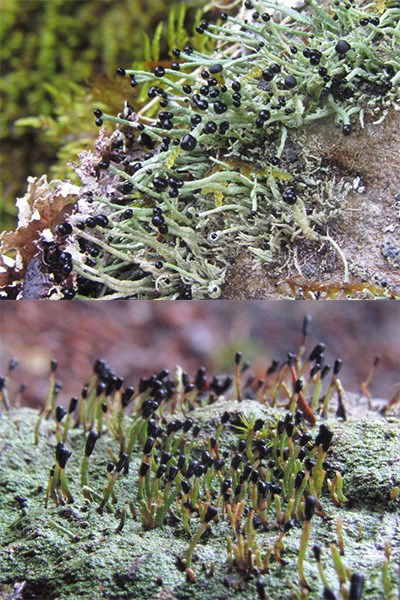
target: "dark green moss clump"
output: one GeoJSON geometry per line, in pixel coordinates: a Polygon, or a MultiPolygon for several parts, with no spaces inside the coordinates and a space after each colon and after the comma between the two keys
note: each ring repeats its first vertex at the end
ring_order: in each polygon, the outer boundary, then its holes
{"type": "Polygon", "coordinates": [[[0,136],[2,140],[1,164],[3,173],[2,178],[2,224],[4,229],[13,229],[16,221],[15,197],[23,196],[27,176],[49,172],[53,178],[68,179],[77,182],[78,178],[69,161],[76,161],[79,152],[91,148],[97,134],[88,114],[97,106],[110,111],[117,111],[125,94],[129,93],[129,83],[123,86],[121,80],[110,88],[109,78],[119,63],[130,64],[135,59],[137,65],[165,58],[168,54],[168,43],[175,45],[189,39],[190,34],[185,31],[184,22],[189,26],[200,3],[194,0],[188,8],[164,0],[103,2],[96,0],[31,0],[27,2],[2,0],[2,11],[0,59],[2,66],[1,100],[3,108],[0,136]],[[146,32],[152,32],[158,27],[159,39],[152,46],[146,32]],[[169,11],[169,26],[159,25],[169,11]]]}

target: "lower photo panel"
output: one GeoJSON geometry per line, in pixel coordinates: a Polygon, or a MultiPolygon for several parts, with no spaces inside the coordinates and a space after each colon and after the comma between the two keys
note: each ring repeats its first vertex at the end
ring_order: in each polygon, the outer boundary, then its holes
{"type": "Polygon", "coordinates": [[[0,596],[9,599],[47,598],[219,599],[320,599],[396,599],[399,593],[400,527],[400,306],[398,302],[237,301],[4,302],[1,306],[0,412],[0,596]]]}

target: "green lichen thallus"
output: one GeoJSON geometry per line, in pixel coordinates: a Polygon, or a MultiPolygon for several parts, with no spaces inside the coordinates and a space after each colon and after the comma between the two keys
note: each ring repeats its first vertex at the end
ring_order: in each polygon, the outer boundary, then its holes
{"type": "Polygon", "coordinates": [[[117,68],[117,75],[128,79],[135,92],[146,102],[136,113],[128,101],[118,117],[95,109],[95,125],[115,124],[117,129],[110,139],[101,134],[96,155],[87,155],[81,168],[86,182],[73,215],[55,231],[65,246],[52,259],[56,273],[75,271],[74,286],[63,290],[64,298],[89,296],[186,299],[218,297],[229,266],[242,248],[267,268],[290,261],[297,264],[297,239],[320,247],[330,245],[343,265],[342,284],[349,280],[349,266],[341,247],[329,234],[329,225],[342,215],[340,203],[345,191],[323,164],[320,155],[301,135],[311,125],[330,118],[346,137],[369,115],[379,124],[398,101],[399,59],[398,47],[400,10],[395,2],[365,4],[336,1],[326,10],[314,0],[308,1],[306,10],[297,10],[265,0],[245,4],[237,11],[201,19],[196,36],[206,36],[214,45],[214,54],[207,54],[189,44],[172,50],[172,63],[155,65],[151,70],[117,68]],[[293,151],[299,158],[291,162],[288,157],[293,151]]]}

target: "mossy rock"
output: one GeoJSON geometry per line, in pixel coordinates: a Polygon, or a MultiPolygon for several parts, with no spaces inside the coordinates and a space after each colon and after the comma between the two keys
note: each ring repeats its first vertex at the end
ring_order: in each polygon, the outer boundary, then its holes
{"type": "MultiPolygon", "coordinates": [[[[99,513],[85,501],[79,491],[80,461],[86,439],[78,429],[71,430],[67,444],[74,451],[65,471],[76,502],[62,506],[51,504],[44,510],[46,484],[49,470],[54,460],[54,421],[43,421],[37,447],[33,441],[38,412],[27,408],[14,410],[0,417],[0,495],[2,510],[0,514],[1,549],[0,558],[0,591],[3,598],[155,598],[164,600],[178,598],[220,599],[232,597],[243,598],[263,598],[258,575],[240,573],[236,567],[228,570],[226,540],[231,531],[227,519],[214,523],[195,548],[193,556],[194,583],[187,582],[182,564],[191,538],[198,528],[198,520],[191,520],[189,536],[173,517],[168,517],[162,527],[144,531],[139,518],[134,521],[129,512],[123,529],[117,532],[120,519],[118,510],[130,499],[136,502],[137,484],[134,474],[142,457],[136,452],[131,461],[129,473],[116,482],[117,511],[99,513]]],[[[400,485],[400,472],[397,458],[400,454],[399,421],[368,416],[364,418],[327,422],[334,434],[329,462],[344,472],[344,492],[349,502],[335,507],[325,490],[321,499],[322,506],[331,519],[314,517],[304,570],[311,588],[308,598],[321,598],[323,589],[311,551],[312,544],[320,544],[326,576],[332,589],[337,590],[339,586],[328,545],[337,542],[336,518],[342,519],[345,555],[342,559],[351,572],[361,572],[365,577],[364,598],[380,599],[384,597],[395,598],[394,565],[399,558],[399,542],[400,520],[397,501],[389,499],[393,488],[400,485]],[[389,542],[393,553],[388,573],[393,583],[386,595],[382,583],[385,542],[389,542]]],[[[271,560],[269,572],[262,575],[268,599],[298,597],[297,558],[303,522],[298,522],[285,537],[284,565],[271,560]]],[[[200,448],[206,436],[216,428],[224,411],[229,411],[231,422],[239,415],[274,422],[284,415],[279,409],[270,409],[250,400],[241,402],[221,402],[191,411],[190,416],[203,427],[196,444],[200,448]]],[[[90,486],[100,492],[105,482],[104,473],[109,459],[106,448],[117,452],[115,441],[106,433],[98,440],[90,465],[90,486]]],[[[271,524],[266,531],[256,531],[259,547],[273,546],[280,530],[271,524]]],[[[226,428],[219,440],[221,452],[237,437],[232,428],[226,428]]]]}

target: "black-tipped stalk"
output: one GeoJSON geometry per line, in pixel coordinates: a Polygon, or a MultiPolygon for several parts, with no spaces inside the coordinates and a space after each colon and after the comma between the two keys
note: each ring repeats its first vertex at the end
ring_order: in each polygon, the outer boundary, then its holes
{"type": "Polygon", "coordinates": [[[72,451],[67,449],[61,442],[58,442],[56,450],[56,460],[59,467],[59,478],[61,491],[63,495],[69,503],[73,503],[73,498],[68,487],[65,472],[66,463],[72,454],[72,451]]]}
{"type": "Polygon", "coordinates": [[[76,425],[82,426],[83,430],[86,431],[87,427],[88,403],[88,387],[86,384],[82,389],[78,405],[79,407],[78,415],[76,421],[76,425]]]}
{"type": "Polygon", "coordinates": [[[86,441],[84,459],[83,457],[81,468],[81,477],[80,481],[81,483],[81,487],[88,486],[88,473],[89,459],[94,449],[97,440],[99,436],[95,430],[91,430],[89,433],[86,441]]]}
{"type": "Polygon", "coordinates": [[[320,497],[324,480],[325,478],[326,472],[323,468],[323,464],[325,460],[326,454],[331,444],[333,435],[332,431],[323,423],[320,426],[319,431],[315,439],[315,444],[318,448],[317,452],[318,456],[317,461],[313,470],[313,476],[315,487],[315,491],[318,497],[320,497]]]}
{"type": "Polygon", "coordinates": [[[37,445],[40,426],[43,418],[48,419],[51,413],[55,410],[56,402],[58,394],[61,389],[61,384],[58,382],[56,382],[55,375],[57,368],[57,361],[54,359],[52,359],[50,365],[50,373],[49,378],[48,389],[44,405],[42,410],[41,410],[34,429],[34,444],[37,445]]]}
{"type": "Polygon", "coordinates": [[[339,379],[336,379],[335,385],[336,385],[337,392],[338,398],[338,404],[336,412],[336,418],[344,419],[342,421],[346,421],[347,417],[346,416],[346,412],[343,400],[344,394],[344,392],[339,379]]]}
{"type": "MultiPolygon", "coordinates": [[[[148,462],[142,462],[139,469],[138,495],[137,496],[140,501],[144,496],[146,489],[149,490],[149,486],[150,484],[149,480],[150,474],[149,472],[150,466],[148,462]]],[[[149,492],[147,491],[147,496],[149,492]]]]}
{"type": "Polygon", "coordinates": [[[119,523],[115,531],[117,533],[121,532],[125,524],[126,518],[126,507],[123,507],[121,510],[121,514],[119,523]]]}
{"type": "Polygon", "coordinates": [[[56,405],[57,391],[57,383],[55,379],[55,374],[57,370],[58,364],[56,360],[52,358],[50,365],[50,374],[49,379],[48,390],[45,402],[44,410],[46,420],[50,414],[54,411],[56,405]]]}
{"type": "MultiPolygon", "coordinates": [[[[121,403],[116,416],[115,433],[116,437],[119,442],[120,448],[120,454],[126,453],[126,439],[125,416],[124,410],[133,399],[135,391],[133,387],[128,387],[121,393],[119,390],[118,402],[121,403]]],[[[117,401],[115,406],[118,406],[117,401]]]]}
{"type": "Polygon", "coordinates": [[[74,397],[72,397],[70,401],[64,426],[62,441],[65,443],[67,439],[70,423],[72,416],[76,409],[78,404],[78,399],[74,397]]]}
{"type": "Polygon", "coordinates": [[[95,422],[97,417],[97,413],[98,405],[102,402],[101,397],[103,396],[106,386],[105,382],[100,382],[96,384],[96,382],[92,382],[91,384],[87,386],[87,391],[86,418],[85,427],[90,430],[95,427],[95,422]]]}
{"type": "MultiPolygon", "coordinates": [[[[300,388],[297,394],[297,409],[301,410],[304,414],[304,418],[311,424],[314,425],[316,421],[316,417],[308,405],[300,388]]],[[[294,387],[298,381],[300,381],[296,371],[295,365],[293,360],[291,360],[291,355],[289,355],[288,363],[292,377],[294,387]]],[[[299,387],[299,384],[296,385],[299,387]]]]}
{"type": "Polygon", "coordinates": [[[281,554],[284,550],[283,539],[289,531],[294,527],[295,521],[291,519],[285,523],[283,531],[280,533],[278,538],[274,546],[274,557],[276,561],[282,564],[287,564],[287,561],[282,559],[281,554]]]}
{"type": "Polygon", "coordinates": [[[1,401],[7,413],[10,409],[10,405],[7,387],[7,378],[3,376],[1,377],[0,378],[0,395],[1,401]]]}
{"type": "Polygon", "coordinates": [[[50,473],[49,485],[47,490],[45,504],[46,509],[49,497],[57,504],[63,503],[62,501],[57,493],[60,489],[62,495],[70,504],[74,501],[66,480],[65,470],[66,464],[72,453],[72,451],[67,449],[62,442],[58,442],[56,449],[56,463],[50,473]]]}
{"type": "Polygon", "coordinates": [[[323,405],[321,411],[321,417],[326,418],[328,411],[330,400],[334,389],[338,390],[339,400],[339,416],[346,417],[343,404],[343,389],[339,380],[338,377],[342,364],[342,359],[336,359],[334,365],[332,374],[332,378],[329,386],[324,397],[323,405]]]}
{"type": "MultiPolygon", "coordinates": [[[[98,384],[96,391],[96,396],[94,408],[94,420],[97,420],[97,430],[100,436],[103,432],[103,422],[104,416],[107,412],[108,406],[106,402],[107,398],[106,394],[107,390],[107,386],[102,382],[98,384]]],[[[91,430],[94,426],[94,421],[91,421],[90,426],[91,430]]]]}
{"type": "Polygon", "coordinates": [[[61,406],[57,406],[55,410],[56,430],[55,435],[56,433],[56,438],[57,442],[61,441],[61,422],[66,414],[67,414],[67,411],[61,406]]]}
{"type": "Polygon", "coordinates": [[[300,541],[300,545],[298,557],[298,572],[301,585],[306,588],[310,589],[304,574],[303,565],[308,544],[311,527],[311,520],[314,514],[315,508],[318,499],[312,496],[307,496],[305,500],[304,514],[305,520],[301,537],[300,541]]]}
{"type": "Polygon", "coordinates": [[[217,428],[215,435],[216,440],[218,440],[222,432],[225,425],[229,422],[230,416],[229,412],[225,411],[222,415],[220,419],[220,422],[217,428]]]}
{"type": "Polygon", "coordinates": [[[317,411],[321,395],[322,387],[322,382],[321,371],[319,368],[316,372],[311,375],[314,385],[314,387],[310,405],[312,411],[315,412],[317,411]]]}
{"type": "Polygon", "coordinates": [[[375,356],[373,364],[364,382],[360,385],[360,389],[363,395],[367,397],[368,399],[368,406],[370,410],[371,408],[371,401],[372,397],[370,391],[369,393],[368,387],[370,384],[375,374],[380,362],[380,356],[375,356]]]}
{"type": "Polygon", "coordinates": [[[46,490],[46,494],[44,506],[45,506],[46,510],[48,506],[48,502],[50,498],[52,488],[54,473],[55,469],[55,465],[52,465],[54,466],[50,469],[48,482],[46,490]]]}
{"type": "Polygon", "coordinates": [[[316,545],[315,544],[312,548],[313,553],[318,567],[319,575],[324,588],[328,588],[329,586],[323,567],[321,560],[321,550],[320,546],[316,545]]]}
{"type": "Polygon", "coordinates": [[[27,384],[23,383],[20,385],[15,397],[14,406],[19,408],[21,405],[21,401],[23,400],[23,396],[27,388],[27,384]]]}
{"type": "Polygon", "coordinates": [[[302,391],[303,387],[303,383],[301,379],[299,379],[294,382],[293,389],[293,393],[292,393],[288,407],[289,410],[293,412],[295,410],[298,400],[298,396],[301,391],[302,391]]]}
{"type": "Polygon", "coordinates": [[[109,481],[108,485],[104,488],[103,492],[103,496],[99,506],[97,510],[100,514],[108,502],[113,492],[114,486],[128,458],[127,454],[122,454],[118,462],[112,470],[107,472],[107,474],[109,481]]]}
{"type": "Polygon", "coordinates": [[[173,503],[180,493],[180,486],[181,476],[178,472],[178,468],[173,466],[169,468],[168,477],[168,481],[166,485],[164,490],[163,499],[160,505],[158,506],[155,517],[154,524],[155,527],[161,527],[166,517],[169,510],[173,503]],[[176,482],[174,488],[171,493],[172,483],[174,480],[176,476],[176,482]]]}
{"type": "Polygon", "coordinates": [[[186,570],[191,569],[192,556],[194,549],[196,545],[207,528],[209,523],[214,519],[218,513],[218,509],[210,504],[207,509],[205,513],[203,521],[196,533],[193,537],[191,541],[188,549],[186,553],[186,558],[185,562],[186,570]]]}
{"type": "Polygon", "coordinates": [[[242,358],[242,353],[240,352],[236,352],[235,357],[235,381],[236,395],[237,401],[241,401],[241,388],[240,375],[241,371],[240,370],[240,366],[242,358]]]}
{"type": "Polygon", "coordinates": [[[325,350],[325,344],[323,343],[318,343],[313,349],[310,354],[308,358],[308,362],[312,362],[320,359],[322,355],[325,350]]]}
{"type": "Polygon", "coordinates": [[[312,317],[310,314],[306,314],[303,319],[302,328],[302,333],[299,351],[298,352],[298,358],[300,359],[303,355],[304,354],[306,341],[309,334],[310,329],[312,321],[312,317]]]}

